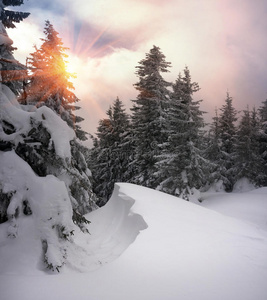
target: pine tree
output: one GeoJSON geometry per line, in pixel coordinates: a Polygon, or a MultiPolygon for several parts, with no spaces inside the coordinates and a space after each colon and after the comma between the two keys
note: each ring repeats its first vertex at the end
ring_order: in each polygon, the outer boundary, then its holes
{"type": "Polygon", "coordinates": [[[15,26],[14,22],[17,23],[18,23],[29,16],[29,13],[21,12],[6,10],[5,7],[14,6],[19,6],[23,4],[24,2],[24,0],[2,0],[0,4],[1,13],[0,18],[1,21],[5,28],[14,28],[15,26]]]}
{"type": "Polygon", "coordinates": [[[0,20],[2,24],[0,32],[0,38],[2,42],[0,45],[0,52],[1,74],[1,81],[11,89],[16,95],[21,95],[23,88],[23,81],[27,76],[26,67],[14,59],[13,52],[18,48],[12,47],[12,40],[8,36],[5,28],[14,28],[15,24],[13,23],[18,23],[29,16],[29,13],[20,12],[16,11],[12,11],[5,9],[5,7],[14,6],[19,6],[23,4],[23,0],[4,0],[0,2],[0,20]]]}
{"type": "Polygon", "coordinates": [[[218,111],[216,107],[215,112],[215,116],[211,119],[213,120],[211,124],[210,125],[210,130],[209,130],[207,138],[206,137],[207,150],[205,151],[206,155],[212,162],[216,162],[218,159],[220,151],[219,131],[219,122],[218,111]]]}
{"type": "MultiPolygon", "coordinates": [[[[45,32],[46,38],[42,39],[43,43],[39,49],[35,48],[35,52],[32,53],[29,65],[33,73],[30,81],[27,87],[27,104],[33,104],[38,108],[45,106],[50,108],[66,122],[69,126],[75,130],[76,137],[81,140],[87,140],[86,133],[75,123],[84,119],[74,116],[73,111],[79,107],[73,105],[79,100],[71,90],[74,89],[73,84],[68,80],[74,76],[66,71],[66,60],[67,56],[64,51],[68,48],[63,47],[63,43],[49,21],[46,21],[45,32]]],[[[55,157],[55,151],[49,144],[50,137],[46,134],[44,129],[38,124],[33,124],[33,130],[29,132],[25,143],[19,143],[16,151],[23,159],[29,163],[36,173],[40,176],[51,174],[63,180],[68,188],[74,211],[75,221],[83,220],[82,215],[96,208],[95,202],[97,201],[96,195],[92,191],[92,187],[89,169],[84,156],[85,149],[76,138],[71,141],[71,160],[66,163],[55,157]],[[33,143],[41,143],[40,147],[36,147],[33,143]]]]}
{"type": "Polygon", "coordinates": [[[161,52],[159,47],[154,46],[146,56],[146,58],[140,61],[136,73],[139,78],[139,82],[135,84],[135,87],[139,93],[136,100],[131,100],[135,103],[132,109],[133,140],[135,151],[135,170],[136,174],[132,182],[154,188],[157,186],[157,179],[154,175],[156,168],[157,155],[159,155],[161,145],[165,143],[167,139],[166,130],[166,123],[169,98],[169,92],[168,88],[171,84],[162,78],[162,73],[167,73],[171,63],[165,61],[165,55],[161,52]]]}
{"type": "Polygon", "coordinates": [[[267,186],[267,101],[266,99],[263,103],[262,101],[262,105],[259,110],[260,118],[260,131],[259,135],[260,149],[260,154],[264,161],[264,175],[265,179],[263,183],[264,186],[267,186]]]}
{"type": "Polygon", "coordinates": [[[100,120],[97,130],[97,138],[94,142],[94,146],[91,152],[91,156],[89,164],[93,174],[94,182],[94,190],[101,200],[100,205],[106,204],[113,191],[115,181],[116,182],[121,182],[126,181],[125,174],[128,168],[128,148],[127,137],[129,134],[130,123],[129,122],[129,117],[125,112],[122,101],[117,98],[107,112],[108,118],[100,120]]]}
{"type": "Polygon", "coordinates": [[[222,150],[222,144],[220,136],[220,121],[217,108],[215,110],[215,115],[213,118],[208,135],[206,138],[206,149],[204,153],[205,157],[206,158],[212,162],[213,166],[213,168],[210,173],[210,184],[215,184],[215,186],[219,185],[218,189],[225,188],[223,184],[229,180],[225,177],[226,171],[224,163],[224,158],[225,156],[223,151],[222,150]]]}
{"type": "Polygon", "coordinates": [[[236,181],[244,177],[248,178],[251,182],[258,186],[262,185],[263,179],[263,168],[264,162],[260,154],[260,150],[258,137],[259,129],[259,123],[256,112],[255,108],[251,113],[248,109],[243,111],[243,114],[240,121],[237,132],[236,156],[235,165],[235,181],[236,181]]]}
{"type": "Polygon", "coordinates": [[[236,140],[236,127],[235,123],[237,120],[237,112],[233,105],[233,100],[230,96],[228,92],[226,98],[225,103],[220,110],[221,112],[219,116],[219,132],[221,147],[221,167],[222,177],[225,179],[224,184],[227,191],[231,191],[233,187],[235,174],[234,173],[235,152],[236,140]]]}
{"type": "Polygon", "coordinates": [[[157,173],[161,179],[161,183],[158,187],[159,190],[188,199],[188,195],[191,194],[193,188],[200,188],[205,184],[206,178],[206,172],[205,168],[210,164],[203,156],[202,145],[202,129],[204,125],[203,117],[203,113],[200,109],[200,101],[193,101],[193,94],[199,90],[198,83],[192,82],[188,67],[184,68],[184,77],[180,74],[173,87],[173,92],[170,101],[168,115],[168,141],[163,148],[163,153],[159,156],[161,160],[157,163],[158,169],[157,173]]]}
{"type": "Polygon", "coordinates": [[[35,51],[31,55],[29,59],[28,65],[32,72],[31,78],[27,85],[26,92],[26,102],[29,104],[33,104],[39,107],[45,105],[55,111],[63,120],[67,122],[70,127],[74,129],[78,138],[83,141],[87,139],[86,134],[77,123],[81,122],[84,118],[74,115],[74,111],[80,108],[74,104],[79,101],[79,100],[73,92],[74,88],[71,78],[75,78],[75,75],[67,72],[66,67],[67,63],[66,58],[69,56],[65,53],[68,48],[64,47],[61,38],[59,38],[58,33],[50,22],[46,20],[45,25],[44,33],[46,37],[41,39],[43,42],[40,48],[35,47],[35,51]]]}
{"type": "MultiPolygon", "coordinates": [[[[83,154],[85,149],[75,140],[75,133],[64,121],[49,108],[44,106],[32,111],[32,107],[22,106],[17,102],[15,95],[6,84],[0,82],[0,215],[0,222],[9,222],[7,235],[14,238],[20,233],[17,229],[20,223],[16,220],[21,216],[33,214],[35,224],[38,228],[39,236],[43,246],[42,256],[47,267],[52,270],[59,270],[67,260],[68,250],[72,245],[71,236],[76,228],[75,224],[85,232],[89,230],[84,226],[90,222],[82,215],[96,208],[96,197],[92,190],[89,170],[83,154]]],[[[1,51],[2,59],[10,59],[11,52],[8,50],[12,44],[8,36],[2,37],[1,51]]],[[[5,33],[3,25],[0,21],[0,32],[5,33]]]]}

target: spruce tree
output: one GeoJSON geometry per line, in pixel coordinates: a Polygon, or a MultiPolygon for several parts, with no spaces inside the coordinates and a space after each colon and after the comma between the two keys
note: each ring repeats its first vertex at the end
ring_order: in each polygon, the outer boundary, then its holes
{"type": "Polygon", "coordinates": [[[225,188],[223,183],[227,181],[227,178],[223,177],[226,172],[223,162],[224,156],[221,148],[222,146],[220,136],[219,120],[218,111],[216,107],[215,112],[215,116],[211,119],[213,120],[210,125],[210,129],[205,137],[206,148],[204,152],[204,156],[211,162],[213,167],[210,171],[209,178],[209,184],[207,185],[207,189],[212,184],[216,189],[220,190],[225,188]]]}
{"type": "Polygon", "coordinates": [[[23,82],[27,76],[26,67],[14,59],[13,52],[18,48],[12,47],[12,40],[8,36],[5,28],[14,28],[16,23],[18,23],[29,16],[29,13],[8,10],[4,7],[19,6],[23,4],[23,0],[4,0],[0,2],[0,20],[3,26],[1,26],[0,37],[1,41],[0,47],[1,81],[3,83],[11,89],[14,94],[19,95],[21,94],[23,90],[23,82]]]}
{"type": "Polygon", "coordinates": [[[199,90],[198,83],[192,82],[188,67],[184,68],[184,77],[180,74],[173,86],[173,92],[169,103],[168,118],[168,142],[164,144],[162,154],[159,156],[160,160],[157,164],[158,168],[157,174],[161,177],[161,182],[158,189],[174,195],[177,195],[186,199],[191,193],[193,188],[199,188],[206,184],[207,170],[210,162],[204,158],[202,148],[202,129],[204,125],[203,117],[203,113],[200,109],[200,101],[193,101],[193,94],[199,90]]]}
{"type": "Polygon", "coordinates": [[[135,87],[139,93],[136,100],[132,100],[134,104],[132,110],[133,141],[135,150],[135,162],[134,160],[136,174],[132,182],[154,188],[157,186],[158,178],[154,175],[156,168],[157,156],[159,155],[161,145],[167,141],[166,128],[167,111],[169,103],[169,92],[168,88],[171,84],[162,77],[162,74],[168,72],[168,68],[170,67],[170,63],[165,60],[165,56],[161,51],[159,47],[154,46],[146,55],[146,58],[140,61],[136,73],[139,78],[139,82],[135,84],[135,87]]]}
{"type": "Polygon", "coordinates": [[[251,182],[260,187],[263,182],[263,170],[264,162],[260,154],[260,146],[258,137],[259,131],[259,123],[256,112],[255,108],[251,113],[248,109],[244,110],[237,131],[236,157],[235,162],[235,181],[244,177],[248,178],[251,182]]]}
{"type": "MultiPolygon", "coordinates": [[[[34,215],[33,221],[43,247],[43,253],[39,255],[49,269],[59,271],[66,261],[68,256],[68,250],[72,247],[71,238],[76,228],[73,222],[80,227],[83,231],[87,231],[85,224],[90,222],[84,218],[83,214],[96,208],[95,202],[96,198],[92,191],[89,178],[89,171],[82,154],[83,149],[71,146],[75,138],[75,133],[63,120],[50,109],[46,107],[40,107],[33,111],[31,107],[26,106],[22,107],[17,101],[15,94],[9,89],[8,84],[1,81],[0,86],[0,211],[0,222],[8,222],[7,236],[14,239],[19,233],[18,226],[24,225],[17,220],[23,215],[34,215]]],[[[7,35],[2,22],[0,22],[1,42],[1,60],[5,62],[11,59],[15,62],[12,55],[12,42],[7,35]]],[[[4,5],[12,3],[4,0],[4,5]]],[[[18,4],[23,1],[11,1],[18,4]]],[[[9,22],[17,19],[12,17],[9,22]]]]}
{"type": "MultiPolygon", "coordinates": [[[[79,100],[73,92],[74,88],[71,78],[75,78],[74,74],[68,72],[66,68],[68,55],[66,53],[67,48],[63,46],[63,42],[58,33],[50,22],[46,20],[45,25],[44,33],[46,37],[41,39],[43,42],[40,48],[35,47],[35,51],[31,55],[28,61],[28,65],[31,70],[32,74],[27,86],[25,95],[26,99],[26,103],[35,105],[38,107],[45,105],[55,111],[63,120],[67,122],[70,127],[74,129],[78,138],[83,141],[87,139],[86,134],[77,123],[81,122],[84,119],[74,114],[74,111],[81,108],[74,104],[79,101],[79,100]]],[[[22,100],[24,103],[25,99],[22,100]]]]}
{"type": "Polygon", "coordinates": [[[237,143],[236,136],[237,130],[235,124],[237,120],[237,110],[233,106],[233,100],[230,96],[228,92],[226,98],[225,103],[220,109],[221,112],[219,116],[219,132],[221,147],[221,167],[222,177],[225,179],[224,184],[227,191],[231,191],[233,187],[235,179],[235,175],[234,166],[236,155],[235,151],[236,141],[237,143]]]}
{"type": "Polygon", "coordinates": [[[20,12],[16,11],[12,11],[5,9],[5,7],[14,6],[19,6],[23,4],[24,2],[24,0],[3,0],[0,2],[0,6],[1,12],[0,19],[5,28],[14,28],[15,26],[14,22],[17,23],[18,23],[29,16],[30,13],[20,12]]]}
{"type": "Polygon", "coordinates": [[[35,48],[36,52],[32,53],[29,65],[32,71],[32,75],[26,91],[26,102],[23,103],[26,111],[28,104],[34,105],[38,108],[45,106],[50,108],[66,122],[68,126],[75,130],[76,137],[71,142],[71,160],[64,162],[55,155],[55,151],[49,143],[50,137],[40,125],[33,123],[33,128],[28,134],[24,143],[19,143],[16,150],[23,159],[28,162],[35,172],[40,176],[44,176],[51,174],[64,181],[68,189],[73,206],[73,214],[76,222],[82,225],[85,220],[82,215],[96,208],[97,197],[92,191],[91,177],[85,157],[86,149],[80,143],[78,139],[83,140],[87,139],[86,134],[75,122],[83,120],[73,114],[74,110],[79,108],[73,104],[79,100],[71,90],[74,89],[73,84],[69,80],[74,76],[66,71],[66,60],[67,56],[64,51],[68,48],[63,47],[63,43],[49,21],[46,21],[45,33],[46,38],[42,39],[43,43],[39,49],[35,48]],[[35,146],[37,142],[40,146],[35,146]]]}
{"type": "Polygon", "coordinates": [[[263,103],[262,101],[262,105],[259,110],[260,120],[259,143],[260,141],[260,152],[261,156],[264,161],[264,178],[263,185],[266,186],[267,186],[267,101],[266,99],[263,103]]]}
{"type": "Polygon", "coordinates": [[[91,152],[91,156],[89,164],[94,178],[94,190],[99,198],[101,199],[99,203],[101,206],[107,202],[113,191],[115,181],[116,182],[121,182],[126,181],[126,174],[129,163],[128,154],[129,156],[127,137],[129,134],[130,125],[129,121],[129,117],[125,112],[122,101],[117,98],[107,112],[108,117],[99,121],[99,125],[97,129],[97,138],[94,142],[94,146],[91,152]]]}

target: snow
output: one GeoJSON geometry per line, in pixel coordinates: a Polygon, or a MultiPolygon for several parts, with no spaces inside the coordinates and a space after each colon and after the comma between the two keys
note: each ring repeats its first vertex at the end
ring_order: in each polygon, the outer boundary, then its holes
{"type": "Polygon", "coordinates": [[[242,178],[238,180],[235,184],[233,188],[233,192],[247,192],[255,189],[255,186],[249,181],[250,180],[246,178],[242,178]]]}
{"type": "Polygon", "coordinates": [[[224,193],[204,193],[201,198],[203,202],[201,206],[209,208],[213,210],[221,213],[225,215],[251,223],[267,231],[267,187],[254,190],[250,191],[246,193],[243,192],[239,193],[230,193],[232,194],[224,193]]]}
{"type": "Polygon", "coordinates": [[[75,132],[67,124],[67,123],[60,118],[52,110],[45,106],[40,107],[33,112],[29,112],[22,109],[18,102],[17,103],[16,97],[8,87],[4,85],[1,85],[0,92],[0,119],[7,121],[15,127],[16,131],[15,133],[7,135],[0,129],[0,139],[7,141],[12,141],[16,143],[23,142],[21,135],[22,134],[26,135],[30,131],[31,127],[30,125],[31,119],[41,123],[47,129],[51,136],[51,143],[53,142],[55,149],[57,155],[64,159],[71,157],[70,142],[72,140],[75,138],[75,132]]]}
{"type": "MultiPolygon", "coordinates": [[[[14,238],[20,236],[20,239],[25,236],[21,237],[19,232],[24,226],[20,224],[20,218],[15,217],[17,212],[22,215],[24,200],[28,201],[33,215],[33,224],[31,224],[36,230],[35,237],[39,236],[40,241],[45,241],[47,249],[46,252],[47,259],[54,265],[62,265],[64,262],[60,250],[54,250],[55,247],[61,249],[68,247],[58,237],[55,228],[64,227],[64,233],[68,233],[75,229],[72,219],[72,207],[65,184],[54,176],[50,175],[43,177],[38,177],[27,163],[18,156],[14,151],[4,152],[0,151],[0,186],[4,194],[12,193],[12,196],[7,211],[9,221],[5,233],[6,235],[14,238]]],[[[41,250],[39,255],[41,255],[41,250]]]]}
{"type": "Polygon", "coordinates": [[[43,123],[44,127],[48,130],[54,143],[55,148],[57,155],[63,158],[70,158],[71,156],[70,144],[69,142],[75,138],[75,132],[69,127],[65,121],[58,117],[52,110],[45,106],[44,106],[37,109],[35,113],[35,119],[36,119],[43,123]]]}
{"type": "MultiPolygon", "coordinates": [[[[9,38],[3,25],[1,21],[0,26],[0,45],[6,44],[7,45],[12,45],[13,43],[13,41],[9,38]]],[[[1,2],[0,4],[0,10],[1,8],[1,2]]]]}
{"type": "Polygon", "coordinates": [[[267,188],[241,193],[206,193],[202,195],[202,203],[196,204],[146,188],[130,184],[120,183],[115,186],[112,197],[104,207],[87,215],[88,219],[92,222],[88,227],[91,234],[76,233],[66,264],[60,274],[51,275],[41,268],[40,242],[36,237],[36,230],[32,216],[21,218],[19,237],[11,240],[6,238],[7,223],[0,224],[0,278],[1,300],[19,299],[24,300],[42,299],[89,300],[178,300],[225,300],[267,300],[266,280],[267,276],[267,230],[266,226],[267,214],[266,210],[267,188]]]}

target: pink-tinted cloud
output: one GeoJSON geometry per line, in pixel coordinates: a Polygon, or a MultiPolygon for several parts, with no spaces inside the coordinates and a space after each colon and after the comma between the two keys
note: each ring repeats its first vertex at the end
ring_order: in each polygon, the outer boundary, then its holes
{"type": "MultiPolygon", "coordinates": [[[[130,99],[137,95],[132,85],[138,80],[134,74],[136,65],[154,45],[159,46],[172,64],[171,73],[167,75],[168,80],[173,81],[186,65],[189,67],[193,80],[198,82],[201,88],[196,97],[204,99],[202,108],[210,112],[210,119],[216,107],[222,106],[227,89],[234,98],[234,103],[240,111],[249,104],[259,106],[265,99],[267,95],[266,81],[267,75],[267,38],[266,34],[267,22],[266,12],[267,4],[265,0],[252,1],[248,0],[168,0],[132,0],[72,1],[60,1],[61,11],[65,11],[65,15],[53,15],[54,11],[50,10],[45,12],[48,16],[42,10],[38,11],[35,4],[35,16],[27,22],[43,19],[50,19],[68,47],[72,50],[78,78],[75,82],[77,95],[82,99],[83,113],[86,120],[84,124],[87,130],[94,133],[99,118],[103,117],[111,102],[118,96],[124,101],[127,107],[131,106],[130,99]]],[[[23,34],[30,34],[28,29],[23,34]]]]}

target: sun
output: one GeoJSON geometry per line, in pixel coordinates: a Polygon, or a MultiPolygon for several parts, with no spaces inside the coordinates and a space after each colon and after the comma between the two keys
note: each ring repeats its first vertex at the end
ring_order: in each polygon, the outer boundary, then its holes
{"type": "Polygon", "coordinates": [[[77,76],[78,70],[79,70],[80,60],[76,55],[71,53],[72,52],[65,53],[68,55],[68,56],[65,62],[65,63],[66,72],[73,74],[77,76]]]}

